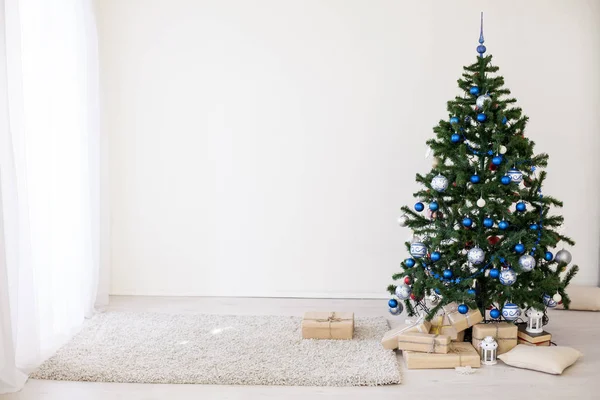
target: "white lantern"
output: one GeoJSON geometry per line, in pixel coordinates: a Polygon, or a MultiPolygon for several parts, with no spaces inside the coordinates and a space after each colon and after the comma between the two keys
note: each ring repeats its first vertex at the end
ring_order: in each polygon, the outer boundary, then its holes
{"type": "Polygon", "coordinates": [[[485,365],[493,365],[497,364],[497,351],[498,345],[495,339],[491,336],[486,336],[483,340],[479,345],[481,348],[481,363],[485,365]]]}
{"type": "Polygon", "coordinates": [[[544,312],[531,308],[525,313],[528,318],[528,323],[526,329],[527,332],[532,333],[539,333],[543,332],[543,320],[544,312]]]}

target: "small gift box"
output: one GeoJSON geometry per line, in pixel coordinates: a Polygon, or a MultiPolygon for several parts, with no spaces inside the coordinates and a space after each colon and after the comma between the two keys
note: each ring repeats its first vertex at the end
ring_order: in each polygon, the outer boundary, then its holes
{"type": "Polygon", "coordinates": [[[398,349],[429,353],[439,353],[443,354],[448,353],[449,347],[451,341],[449,336],[414,332],[406,332],[398,336],[398,349]]]}
{"type": "Polygon", "coordinates": [[[352,339],[354,327],[354,314],[351,312],[306,312],[303,318],[301,327],[303,339],[352,339]]]}
{"type": "Polygon", "coordinates": [[[429,333],[431,323],[421,319],[419,319],[413,322],[404,324],[390,330],[385,334],[381,341],[382,345],[385,349],[389,349],[393,350],[398,348],[398,337],[402,334],[406,332],[410,332],[429,333]]]}
{"type": "Polygon", "coordinates": [[[464,331],[459,332],[450,324],[446,315],[438,315],[432,319],[431,324],[431,328],[429,333],[431,333],[450,336],[451,340],[461,342],[464,340],[464,331]]]}
{"type": "Polygon", "coordinates": [[[538,333],[531,333],[526,331],[526,325],[521,323],[518,327],[517,336],[518,334],[519,344],[523,344],[540,345],[544,346],[545,345],[549,346],[552,336],[551,334],[545,331],[538,333]],[[539,344],[547,342],[549,344],[539,344]],[[521,343],[521,341],[525,342],[527,343],[521,343]]]}
{"type": "Polygon", "coordinates": [[[443,354],[423,353],[411,351],[403,351],[403,357],[406,363],[408,369],[442,369],[469,366],[475,368],[480,367],[480,356],[470,343],[466,342],[452,342],[448,354],[443,354]]]}
{"type": "Polygon", "coordinates": [[[500,323],[478,324],[473,326],[472,339],[472,343],[476,350],[481,353],[480,343],[483,341],[486,336],[490,336],[494,338],[498,344],[497,353],[499,355],[507,352],[517,346],[517,327],[515,324],[508,322],[498,322],[500,323]]]}
{"type": "Polygon", "coordinates": [[[479,309],[469,309],[467,313],[463,314],[459,313],[458,309],[458,305],[455,303],[451,303],[442,307],[447,316],[450,323],[456,330],[457,332],[461,332],[474,325],[477,324],[483,320],[483,317],[479,309]]]}

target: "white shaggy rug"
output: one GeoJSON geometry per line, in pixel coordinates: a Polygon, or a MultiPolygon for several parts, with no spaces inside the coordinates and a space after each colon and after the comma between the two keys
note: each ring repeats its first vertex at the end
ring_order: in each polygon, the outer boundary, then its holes
{"type": "Polygon", "coordinates": [[[347,386],[369,386],[400,383],[401,379],[396,357],[393,351],[383,349],[379,341],[388,328],[385,318],[356,318],[354,340],[302,340],[300,328],[301,319],[297,317],[170,314],[127,312],[107,312],[97,315],[85,324],[81,332],[40,367],[31,377],[37,379],[110,382],[212,384],[229,385],[347,386]]]}

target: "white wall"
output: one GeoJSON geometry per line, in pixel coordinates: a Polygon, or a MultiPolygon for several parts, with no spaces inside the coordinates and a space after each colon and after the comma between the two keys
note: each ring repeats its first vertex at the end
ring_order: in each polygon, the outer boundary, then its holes
{"type": "Polygon", "coordinates": [[[464,65],[475,61],[480,9],[486,11],[486,45],[531,121],[526,135],[538,143],[537,150],[550,152],[549,178],[544,192],[564,199],[565,232],[579,241],[572,254],[582,268],[577,283],[597,284],[599,259],[598,160],[600,125],[600,1],[386,1],[312,0],[306,1],[256,0],[98,0],[105,127],[110,143],[110,193],[112,249],[112,294],[265,296],[385,296],[385,289],[405,254],[403,243],[410,233],[395,224],[400,205],[413,203],[414,175],[430,168],[424,144],[439,119],[446,118],[445,103],[457,93],[456,82],[464,65]]]}

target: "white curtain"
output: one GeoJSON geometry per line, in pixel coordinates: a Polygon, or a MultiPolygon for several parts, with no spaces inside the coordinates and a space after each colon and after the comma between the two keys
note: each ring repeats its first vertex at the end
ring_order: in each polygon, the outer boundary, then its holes
{"type": "Polygon", "coordinates": [[[99,268],[99,150],[97,41],[91,0],[0,0],[0,393],[19,390],[25,382],[27,374],[74,334],[87,316],[92,314],[97,293],[99,268]]]}

